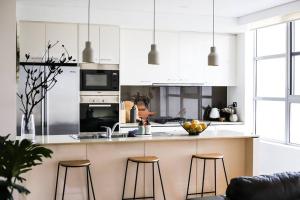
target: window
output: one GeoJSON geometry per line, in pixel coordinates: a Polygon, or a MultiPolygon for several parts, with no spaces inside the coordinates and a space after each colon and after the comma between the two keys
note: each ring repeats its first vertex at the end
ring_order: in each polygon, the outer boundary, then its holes
{"type": "Polygon", "coordinates": [[[300,19],[299,21],[289,22],[258,29],[255,32],[256,39],[255,54],[255,112],[255,132],[263,138],[266,139],[289,144],[300,144],[300,125],[299,121],[300,117],[300,19]]]}

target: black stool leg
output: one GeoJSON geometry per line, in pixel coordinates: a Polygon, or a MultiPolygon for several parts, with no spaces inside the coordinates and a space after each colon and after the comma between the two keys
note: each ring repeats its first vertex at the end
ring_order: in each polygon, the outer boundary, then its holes
{"type": "Polygon", "coordinates": [[[189,175],[187,188],[186,199],[187,200],[188,199],[189,191],[190,180],[191,176],[191,172],[192,168],[193,160],[194,157],[191,158],[190,166],[189,175]]]}
{"type": "Polygon", "coordinates": [[[66,181],[68,169],[68,167],[66,167],[64,179],[63,192],[62,196],[62,200],[64,199],[65,189],[66,181]]]}
{"type": "Polygon", "coordinates": [[[56,184],[55,189],[55,193],[54,200],[56,200],[57,192],[58,182],[59,174],[60,164],[58,164],[57,171],[56,184]]]}
{"type": "Polygon", "coordinates": [[[153,182],[153,199],[155,199],[155,176],[154,167],[154,163],[152,163],[152,168],[153,182]]]}
{"type": "Polygon", "coordinates": [[[215,186],[215,191],[214,192],[216,197],[216,195],[217,185],[216,187],[217,183],[216,176],[216,159],[214,159],[214,172],[215,186]]]}
{"type": "Polygon", "coordinates": [[[223,157],[222,159],[223,167],[226,180],[227,185],[228,187],[228,180],[226,171],[223,157]]]}
{"type": "Polygon", "coordinates": [[[139,167],[139,163],[137,163],[136,176],[135,180],[134,193],[134,198],[132,199],[137,199],[135,198],[136,196],[136,191],[137,183],[138,173],[139,167]]]}
{"type": "Polygon", "coordinates": [[[205,173],[206,163],[206,159],[204,159],[204,166],[203,171],[202,184],[201,197],[203,197],[204,188],[204,184],[206,183],[204,183],[205,177],[205,173]]]}
{"type": "Polygon", "coordinates": [[[88,170],[89,178],[91,185],[92,192],[94,200],[96,199],[95,196],[93,185],[91,174],[89,166],[87,168],[88,170]]]}
{"type": "Polygon", "coordinates": [[[122,198],[122,200],[124,199],[125,189],[127,174],[128,164],[129,160],[127,159],[126,167],[125,171],[125,175],[123,187],[122,198]]]}
{"type": "Polygon", "coordinates": [[[162,179],[161,174],[159,163],[159,160],[157,163],[160,179],[161,185],[163,194],[164,200],[166,200],[164,189],[163,183],[162,179]]]}
{"type": "Polygon", "coordinates": [[[90,196],[89,187],[89,176],[88,167],[86,167],[86,171],[87,181],[87,199],[90,200],[90,196]]]}

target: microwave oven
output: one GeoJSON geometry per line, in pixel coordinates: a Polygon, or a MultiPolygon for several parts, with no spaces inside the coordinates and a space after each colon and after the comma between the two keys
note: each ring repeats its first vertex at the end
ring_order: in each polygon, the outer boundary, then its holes
{"type": "Polygon", "coordinates": [[[93,67],[88,68],[88,67],[81,68],[80,73],[80,90],[83,91],[119,91],[119,70],[115,68],[102,67],[100,64],[99,66],[93,67]]]}

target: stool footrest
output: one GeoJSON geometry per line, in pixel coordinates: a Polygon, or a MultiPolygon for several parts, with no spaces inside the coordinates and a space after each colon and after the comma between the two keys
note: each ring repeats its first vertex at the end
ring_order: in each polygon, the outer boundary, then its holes
{"type": "Polygon", "coordinates": [[[128,200],[141,199],[153,199],[156,197],[150,196],[148,197],[143,197],[129,198],[124,198],[121,200],[128,200]]]}
{"type": "Polygon", "coordinates": [[[216,192],[214,191],[209,191],[211,192],[206,192],[200,193],[202,192],[196,193],[190,193],[187,195],[194,195],[207,194],[211,194],[216,192]]]}

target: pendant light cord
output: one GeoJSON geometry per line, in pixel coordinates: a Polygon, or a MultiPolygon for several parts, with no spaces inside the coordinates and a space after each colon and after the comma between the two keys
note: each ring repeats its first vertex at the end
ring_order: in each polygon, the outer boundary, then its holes
{"type": "Polygon", "coordinates": [[[88,41],[90,41],[90,0],[88,0],[88,41]]]}
{"type": "Polygon", "coordinates": [[[155,45],[156,43],[156,0],[154,0],[154,16],[153,14],[154,18],[154,20],[153,27],[154,25],[153,30],[153,41],[155,45]]]}
{"type": "Polygon", "coordinates": [[[215,4],[215,0],[213,0],[213,48],[215,45],[215,10],[214,12],[215,4]]]}

